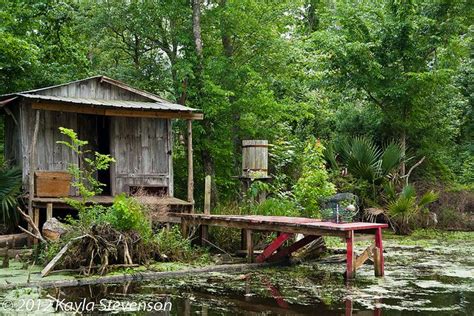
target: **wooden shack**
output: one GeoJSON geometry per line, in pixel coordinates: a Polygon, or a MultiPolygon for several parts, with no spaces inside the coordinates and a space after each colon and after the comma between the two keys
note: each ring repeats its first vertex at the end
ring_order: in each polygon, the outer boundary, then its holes
{"type": "MultiPolygon", "coordinates": [[[[37,184],[65,182],[63,175],[70,163],[79,164],[78,157],[70,150],[56,141],[66,139],[59,131],[59,127],[71,128],[77,132],[79,138],[89,142],[89,148],[104,154],[109,154],[117,160],[108,170],[97,174],[98,180],[105,184],[103,196],[97,197],[97,201],[106,204],[111,203],[114,196],[124,192],[130,195],[140,188],[161,199],[156,199],[157,203],[173,205],[193,205],[192,148],[192,120],[202,120],[203,116],[198,110],[170,102],[154,94],[137,89],[116,80],[101,75],[89,78],[54,86],[0,96],[0,107],[5,111],[5,158],[13,164],[21,167],[23,171],[23,185],[35,208],[63,207],[63,199],[58,196],[47,196],[44,189],[35,191],[34,179],[36,174],[37,184]],[[183,119],[188,121],[188,191],[187,202],[174,198],[173,177],[173,152],[172,125],[174,119],[183,119]],[[45,180],[40,183],[38,179],[45,180]]],[[[69,191],[69,196],[73,196],[77,193],[72,187],[69,191]]]]}

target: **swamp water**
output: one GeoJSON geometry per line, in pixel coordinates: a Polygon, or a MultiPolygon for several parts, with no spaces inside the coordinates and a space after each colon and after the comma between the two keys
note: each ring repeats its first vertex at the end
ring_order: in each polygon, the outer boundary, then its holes
{"type": "MultiPolygon", "coordinates": [[[[448,238],[409,240],[391,238],[384,240],[386,252],[385,257],[386,277],[374,278],[372,265],[365,265],[358,271],[355,282],[346,284],[341,274],[345,263],[337,262],[338,256],[331,256],[317,262],[309,262],[295,266],[266,269],[242,274],[228,274],[194,275],[180,279],[173,279],[142,283],[133,283],[44,290],[30,289],[14,290],[1,293],[0,304],[22,298],[31,298],[42,303],[37,315],[60,310],[54,304],[54,297],[77,303],[78,309],[87,310],[80,306],[80,302],[95,302],[95,313],[100,310],[104,313],[117,312],[121,314],[147,314],[145,306],[134,306],[129,303],[153,302],[161,304],[172,303],[160,310],[168,310],[171,306],[171,311],[154,313],[172,315],[474,315],[474,233],[468,233],[461,239],[452,240],[448,238]]],[[[4,304],[3,313],[12,313],[12,309],[4,304]]],[[[359,245],[357,249],[360,254],[366,245],[359,245]]],[[[159,310],[156,305],[151,310],[159,310]]],[[[25,314],[19,311],[18,315],[25,314]]]]}

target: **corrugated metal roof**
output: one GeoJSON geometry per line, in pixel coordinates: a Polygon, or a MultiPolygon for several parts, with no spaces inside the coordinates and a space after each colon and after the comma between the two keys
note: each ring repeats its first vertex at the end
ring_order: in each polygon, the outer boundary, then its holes
{"type": "Polygon", "coordinates": [[[160,110],[190,112],[195,112],[199,110],[195,109],[181,105],[168,102],[162,102],[158,101],[150,102],[135,101],[117,100],[104,100],[92,99],[78,98],[64,97],[33,94],[18,93],[17,95],[28,99],[43,100],[78,104],[94,106],[108,107],[121,108],[132,109],[155,110],[160,110]]]}

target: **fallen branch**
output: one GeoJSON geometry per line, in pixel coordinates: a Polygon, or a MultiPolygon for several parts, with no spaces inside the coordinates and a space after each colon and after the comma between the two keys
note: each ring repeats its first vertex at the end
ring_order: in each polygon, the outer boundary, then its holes
{"type": "Polygon", "coordinates": [[[424,155],[420,160],[411,167],[406,175],[401,176],[401,178],[405,178],[406,185],[408,185],[409,181],[409,178],[413,170],[417,167],[424,161],[426,157],[424,155]]]}
{"type": "Polygon", "coordinates": [[[35,233],[35,234],[27,230],[20,226],[18,226],[22,231],[36,239],[40,240],[42,242],[47,244],[47,242],[43,237],[39,229],[35,224],[31,217],[27,214],[22,211],[21,208],[17,207],[18,212],[20,213],[27,222],[32,229],[35,233]]]}
{"type": "Polygon", "coordinates": [[[233,264],[229,264],[213,266],[202,268],[191,269],[179,271],[153,272],[138,272],[133,274],[127,273],[96,277],[91,277],[67,280],[59,280],[26,282],[20,283],[0,284],[0,290],[27,287],[55,288],[62,287],[71,287],[96,284],[117,283],[121,283],[129,281],[149,281],[167,278],[173,278],[205,274],[209,273],[218,272],[234,273],[243,272],[260,268],[266,268],[280,265],[286,260],[281,262],[269,263],[233,264]]]}
{"type": "MultiPolygon", "coordinates": [[[[75,273],[79,272],[81,273],[88,269],[98,269],[102,266],[98,265],[94,265],[96,266],[82,266],[78,268],[72,269],[64,269],[51,271],[49,274],[53,274],[70,273],[75,273]]],[[[108,268],[110,269],[127,268],[132,268],[141,266],[138,264],[115,264],[113,265],[109,265],[108,268]]]]}
{"type": "Polygon", "coordinates": [[[47,265],[41,272],[41,276],[44,277],[49,274],[52,269],[54,268],[57,263],[62,257],[66,252],[72,244],[75,241],[83,238],[88,236],[90,235],[81,235],[83,236],[76,237],[70,240],[56,255],[47,265]]]}

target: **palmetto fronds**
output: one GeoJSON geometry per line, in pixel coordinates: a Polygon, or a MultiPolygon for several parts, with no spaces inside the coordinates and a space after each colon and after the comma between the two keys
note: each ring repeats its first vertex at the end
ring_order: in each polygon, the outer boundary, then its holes
{"type": "Polygon", "coordinates": [[[9,226],[16,225],[18,219],[18,215],[15,208],[17,204],[18,195],[20,194],[21,186],[21,178],[22,174],[20,169],[16,168],[10,169],[0,168],[0,206],[1,218],[3,223],[9,226]]]}
{"type": "Polygon", "coordinates": [[[397,169],[404,158],[403,150],[400,145],[394,142],[390,143],[383,148],[378,147],[373,141],[365,137],[355,137],[345,141],[340,146],[339,151],[342,162],[345,164],[349,172],[356,177],[369,181],[370,184],[389,176],[393,171],[397,169]]]}

